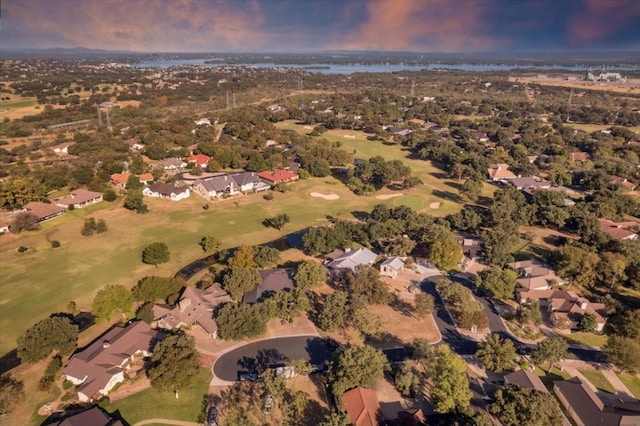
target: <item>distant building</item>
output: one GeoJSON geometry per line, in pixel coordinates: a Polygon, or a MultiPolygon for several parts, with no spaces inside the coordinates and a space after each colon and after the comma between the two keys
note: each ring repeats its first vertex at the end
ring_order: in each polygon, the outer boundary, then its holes
{"type": "Polygon", "coordinates": [[[635,240],[639,238],[639,235],[634,231],[640,229],[640,224],[632,221],[620,222],[616,222],[603,218],[598,219],[602,231],[608,234],[612,238],[618,240],[635,240]]]}
{"type": "Polygon", "coordinates": [[[380,265],[380,275],[392,278],[396,277],[399,271],[403,269],[405,264],[401,258],[395,256],[385,259],[380,265]]]}
{"type": "Polygon", "coordinates": [[[54,218],[63,214],[64,208],[52,203],[34,202],[30,202],[23,206],[22,211],[32,214],[36,216],[38,222],[43,222],[54,218]]]}
{"type": "Polygon", "coordinates": [[[355,272],[356,268],[359,266],[369,266],[373,265],[377,257],[378,256],[367,248],[360,248],[358,249],[348,249],[343,252],[339,250],[334,251],[328,260],[327,267],[334,270],[349,269],[355,272]]]}
{"type": "Polygon", "coordinates": [[[67,208],[72,205],[76,208],[80,208],[100,202],[103,200],[103,194],[99,192],[96,192],[83,189],[78,189],[71,192],[70,194],[63,197],[56,198],[53,200],[55,204],[61,207],[67,208]]]}
{"type": "Polygon", "coordinates": [[[509,170],[509,164],[499,163],[501,164],[493,164],[489,166],[488,172],[489,178],[493,181],[502,181],[517,178],[515,174],[509,170]]]}

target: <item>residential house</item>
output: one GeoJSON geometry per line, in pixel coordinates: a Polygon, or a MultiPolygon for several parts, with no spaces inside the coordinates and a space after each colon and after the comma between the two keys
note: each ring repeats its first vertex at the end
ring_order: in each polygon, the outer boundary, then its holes
{"type": "Polygon", "coordinates": [[[640,410],[637,403],[633,403],[615,402],[611,405],[606,405],[598,395],[585,383],[576,377],[569,380],[554,382],[553,391],[558,398],[565,409],[576,425],[581,426],[600,426],[604,425],[611,426],[636,425],[640,424],[640,410]]]}
{"type": "Polygon", "coordinates": [[[211,159],[212,158],[207,155],[203,154],[197,154],[187,157],[187,162],[189,163],[193,163],[202,168],[206,168],[208,164],[211,159]]]}
{"type": "Polygon", "coordinates": [[[620,222],[616,222],[603,218],[598,219],[602,231],[608,234],[612,238],[618,240],[635,240],[640,238],[638,234],[634,231],[640,230],[640,224],[632,221],[620,222]]]}
{"type": "Polygon", "coordinates": [[[587,161],[591,159],[591,155],[587,152],[573,152],[571,153],[570,154],[570,160],[576,162],[583,162],[587,161]]]}
{"type": "Polygon", "coordinates": [[[25,212],[30,213],[36,216],[38,222],[43,222],[54,218],[59,216],[63,214],[64,208],[52,203],[37,202],[33,201],[35,202],[30,202],[23,206],[22,211],[25,212]]]}
{"type": "Polygon", "coordinates": [[[266,171],[258,173],[258,176],[269,185],[274,186],[280,183],[284,183],[294,181],[300,179],[298,174],[288,170],[279,170],[271,172],[266,171]]]}
{"type": "Polygon", "coordinates": [[[378,426],[383,421],[380,405],[374,390],[368,388],[356,387],[344,393],[342,397],[347,415],[354,426],[378,426]]]}
{"type": "Polygon", "coordinates": [[[295,274],[295,269],[291,268],[280,268],[278,269],[268,269],[259,271],[262,281],[255,289],[247,292],[243,295],[243,303],[256,303],[269,294],[286,290],[291,290],[296,287],[293,278],[295,274]]]}
{"type": "Polygon", "coordinates": [[[398,412],[398,419],[401,425],[406,426],[422,426],[427,424],[426,418],[421,408],[414,408],[416,409],[403,410],[398,412]]]}
{"type": "Polygon", "coordinates": [[[483,132],[476,132],[475,137],[477,142],[483,143],[489,141],[489,137],[488,137],[487,133],[483,132]]]}
{"type": "Polygon", "coordinates": [[[132,363],[137,358],[150,356],[152,349],[156,342],[162,338],[163,334],[153,329],[143,321],[135,321],[124,327],[115,326],[86,348],[73,354],[64,370],[65,378],[76,385],[79,400],[85,402],[100,398],[107,395],[113,387],[125,380],[125,373],[132,371],[132,363]]]}
{"type": "Polygon", "coordinates": [[[636,187],[636,185],[625,178],[623,178],[616,176],[612,176],[610,182],[610,183],[615,185],[619,185],[630,191],[633,191],[636,187]]]}
{"type": "Polygon", "coordinates": [[[550,289],[552,285],[559,285],[564,284],[564,281],[556,275],[554,271],[537,261],[533,260],[526,260],[509,263],[508,266],[518,273],[517,283],[523,288],[529,290],[545,290],[550,289]]]}
{"type": "Polygon", "coordinates": [[[45,423],[51,426],[124,426],[120,420],[114,420],[98,407],[94,405],[93,407],[80,412],[75,412],[72,414],[52,423],[46,422],[45,423]]]}
{"type": "Polygon", "coordinates": [[[571,291],[537,290],[519,292],[520,303],[524,303],[528,301],[539,301],[541,307],[545,307],[549,313],[551,322],[555,327],[566,329],[575,329],[578,325],[585,314],[592,314],[596,321],[596,331],[601,332],[606,324],[607,316],[606,304],[600,303],[593,303],[583,297],[579,297],[575,292],[571,291]]]}
{"type": "Polygon", "coordinates": [[[111,183],[117,187],[123,189],[125,188],[127,183],[130,176],[130,173],[116,173],[111,175],[111,183]]]}
{"type": "Polygon", "coordinates": [[[142,190],[143,195],[149,197],[162,198],[166,198],[170,199],[174,201],[179,201],[186,198],[190,197],[190,191],[188,187],[180,187],[170,183],[155,183],[147,187],[142,190]]]}
{"type": "Polygon", "coordinates": [[[508,180],[509,184],[515,187],[519,190],[528,189],[548,189],[552,186],[550,182],[535,176],[530,177],[518,177],[508,180]]]}
{"type": "Polygon", "coordinates": [[[240,191],[244,193],[251,192],[258,192],[270,189],[269,185],[264,183],[260,178],[259,174],[252,172],[242,172],[230,176],[237,186],[240,191]]]}
{"type": "Polygon", "coordinates": [[[237,194],[239,191],[235,181],[227,175],[222,175],[220,176],[216,176],[209,178],[196,180],[192,185],[192,187],[196,192],[205,197],[218,198],[226,194],[231,195],[237,194]]]}
{"type": "Polygon", "coordinates": [[[411,134],[412,130],[406,128],[402,128],[393,126],[388,126],[384,128],[384,129],[394,135],[401,136],[407,136],[411,134]]]}
{"type": "Polygon", "coordinates": [[[387,277],[394,278],[396,277],[399,271],[403,269],[405,265],[403,261],[400,257],[395,256],[385,259],[380,265],[380,274],[387,277]]]}
{"type": "Polygon", "coordinates": [[[155,179],[152,173],[144,173],[139,176],[139,177],[141,184],[148,184],[154,181],[155,179]]]}
{"type": "Polygon", "coordinates": [[[153,309],[154,319],[158,327],[170,330],[185,327],[199,327],[203,330],[212,338],[217,338],[218,327],[214,317],[214,310],[220,305],[225,303],[232,302],[231,297],[216,283],[204,290],[189,286],[185,287],[184,291],[178,301],[174,306],[161,305],[154,305],[153,309]]]}
{"type": "Polygon", "coordinates": [[[185,167],[188,164],[181,159],[177,158],[170,158],[168,159],[163,160],[158,164],[165,170],[174,170],[181,169],[185,167]]]}
{"type": "Polygon", "coordinates": [[[544,393],[549,393],[549,392],[539,377],[535,374],[528,370],[523,370],[521,369],[508,374],[504,376],[504,381],[506,385],[516,385],[528,389],[532,389],[544,393]]]}
{"type": "Polygon", "coordinates": [[[67,208],[72,205],[76,208],[80,208],[100,202],[103,200],[103,194],[99,192],[96,192],[83,189],[78,189],[71,192],[70,194],[63,197],[56,198],[53,200],[55,204],[61,207],[67,208]]]}
{"type": "Polygon", "coordinates": [[[68,148],[73,145],[73,143],[67,142],[54,146],[53,149],[54,153],[61,154],[68,154],[68,148]]]}
{"type": "Polygon", "coordinates": [[[137,140],[133,139],[129,139],[124,142],[131,150],[135,150],[139,151],[145,148],[145,146],[144,145],[139,143],[137,140]]]}
{"type": "Polygon", "coordinates": [[[194,121],[195,124],[199,126],[206,125],[206,126],[210,126],[211,124],[210,119],[206,118],[201,118],[199,119],[194,121]]]}
{"type": "Polygon", "coordinates": [[[516,178],[517,177],[514,173],[509,170],[509,165],[502,163],[498,164],[491,164],[488,170],[489,179],[493,181],[503,181],[516,178]]]}
{"type": "Polygon", "coordinates": [[[456,240],[462,247],[463,254],[466,258],[471,259],[477,259],[482,251],[482,239],[478,236],[456,231],[454,233],[456,240]]]}
{"type": "Polygon", "coordinates": [[[339,250],[334,251],[328,259],[327,267],[334,270],[340,270],[349,269],[355,272],[358,266],[369,266],[373,265],[377,257],[378,256],[367,248],[360,248],[358,249],[347,249],[343,252],[339,250]]]}
{"type": "Polygon", "coordinates": [[[0,218],[0,234],[5,234],[10,232],[10,223],[4,219],[0,218]]]}

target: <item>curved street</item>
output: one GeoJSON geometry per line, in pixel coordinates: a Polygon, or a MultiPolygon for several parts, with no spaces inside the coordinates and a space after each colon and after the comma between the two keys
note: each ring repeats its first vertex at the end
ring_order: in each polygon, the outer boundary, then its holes
{"type": "Polygon", "coordinates": [[[223,354],[213,363],[212,370],[215,377],[227,381],[237,381],[241,373],[258,373],[273,366],[285,364],[290,361],[298,359],[308,360],[312,364],[324,364],[330,359],[335,347],[330,340],[316,336],[311,335],[307,336],[283,337],[263,340],[248,344],[223,354]]]}

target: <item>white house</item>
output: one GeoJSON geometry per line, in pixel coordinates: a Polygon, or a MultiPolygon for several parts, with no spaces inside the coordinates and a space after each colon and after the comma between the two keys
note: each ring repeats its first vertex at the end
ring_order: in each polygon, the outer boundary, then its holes
{"type": "Polygon", "coordinates": [[[380,264],[380,274],[387,277],[394,278],[396,277],[399,271],[403,269],[404,263],[401,258],[397,257],[392,257],[388,258],[380,264]]]}
{"type": "Polygon", "coordinates": [[[174,201],[179,201],[186,198],[190,197],[190,191],[188,187],[180,187],[173,184],[165,183],[155,183],[145,188],[144,188],[142,192],[144,196],[150,197],[161,198],[166,198],[170,199],[174,201]]]}

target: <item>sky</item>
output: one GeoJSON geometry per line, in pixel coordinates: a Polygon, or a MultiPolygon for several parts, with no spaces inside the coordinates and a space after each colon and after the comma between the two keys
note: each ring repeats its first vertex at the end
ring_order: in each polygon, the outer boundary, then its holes
{"type": "Polygon", "coordinates": [[[433,52],[501,52],[587,50],[640,50],[640,0],[0,0],[0,47],[5,49],[64,48],[78,47],[145,52],[269,52],[294,53],[343,50],[379,50],[433,52]]]}

